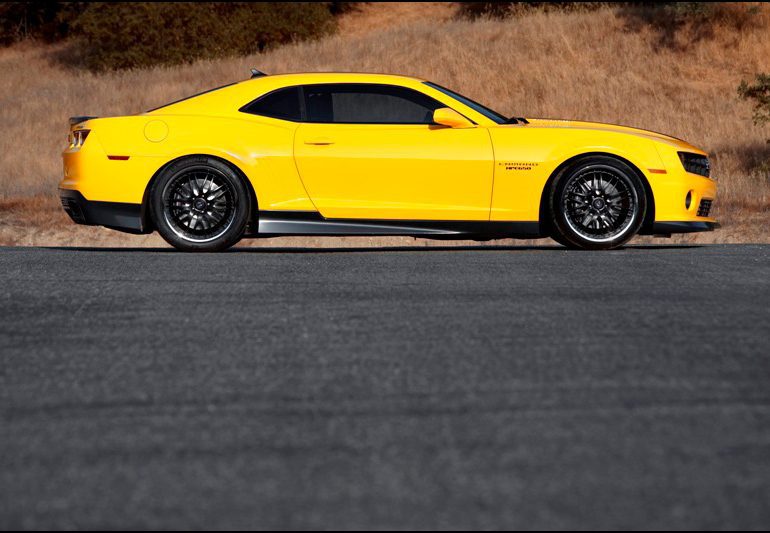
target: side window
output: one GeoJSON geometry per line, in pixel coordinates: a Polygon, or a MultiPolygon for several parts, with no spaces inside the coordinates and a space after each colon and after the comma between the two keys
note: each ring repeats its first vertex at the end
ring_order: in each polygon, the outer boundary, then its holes
{"type": "Polygon", "coordinates": [[[415,90],[397,86],[370,84],[323,84],[304,86],[308,122],[324,123],[371,124],[432,124],[432,114],[434,110],[445,105],[415,90]]]}
{"type": "Polygon", "coordinates": [[[299,87],[288,87],[271,92],[244,106],[239,110],[246,113],[291,121],[301,121],[302,117],[300,104],[301,92],[299,87]]]}

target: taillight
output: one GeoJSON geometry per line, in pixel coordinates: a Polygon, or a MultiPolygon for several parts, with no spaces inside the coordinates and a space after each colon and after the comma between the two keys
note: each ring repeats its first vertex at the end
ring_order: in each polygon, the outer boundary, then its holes
{"type": "Polygon", "coordinates": [[[71,132],[69,141],[70,143],[70,147],[77,148],[82,146],[85,142],[91,130],[82,129],[71,132]]]}

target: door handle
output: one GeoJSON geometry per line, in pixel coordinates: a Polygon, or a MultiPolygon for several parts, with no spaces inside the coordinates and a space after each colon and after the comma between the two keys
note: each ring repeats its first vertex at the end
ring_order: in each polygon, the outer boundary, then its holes
{"type": "Polygon", "coordinates": [[[303,144],[321,146],[330,145],[334,144],[334,141],[328,138],[324,137],[320,137],[316,138],[306,139],[303,144]]]}

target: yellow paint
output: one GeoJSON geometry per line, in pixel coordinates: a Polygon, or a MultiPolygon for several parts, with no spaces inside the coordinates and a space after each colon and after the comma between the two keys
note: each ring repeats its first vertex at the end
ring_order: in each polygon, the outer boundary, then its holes
{"type": "Polygon", "coordinates": [[[449,108],[437,108],[433,113],[433,120],[436,124],[446,126],[453,128],[469,128],[473,127],[473,123],[459,113],[449,108]]]}
{"type": "Polygon", "coordinates": [[[80,191],[88,200],[141,203],[152,177],[167,163],[183,156],[202,154],[222,158],[238,168],[252,184],[261,210],[317,211],[330,218],[538,221],[541,197],[550,176],[563,162],[586,153],[606,153],[625,159],[641,171],[649,183],[655,199],[656,221],[714,221],[696,215],[699,199],[716,197],[715,181],[684,172],[676,151],[703,152],[684,142],[663,135],[626,127],[584,122],[532,119],[529,125],[499,125],[469,107],[413,78],[373,74],[323,74],[270,75],[243,82],[147,113],[132,116],[92,119],[74,128],[92,130],[83,146],[69,146],[64,152],[64,177],[59,187],[80,191]],[[388,125],[304,124],[241,113],[239,108],[266,93],[282,87],[305,84],[346,82],[390,84],[411,88],[432,97],[447,107],[437,110],[438,125],[388,125]],[[108,160],[107,155],[128,155],[129,161],[108,160]],[[692,208],[685,209],[685,197],[692,190],[692,208]]]}
{"type": "Polygon", "coordinates": [[[423,125],[371,125],[301,124],[295,137],[295,157],[302,180],[317,209],[326,217],[339,218],[457,220],[488,220],[492,185],[493,152],[489,135],[484,128],[455,129],[423,125]],[[326,141],[331,144],[312,144],[319,140],[326,141]]]}
{"type": "Polygon", "coordinates": [[[168,127],[166,123],[160,120],[152,120],[145,125],[144,132],[146,138],[151,142],[161,142],[165,140],[168,134],[168,127]]]}

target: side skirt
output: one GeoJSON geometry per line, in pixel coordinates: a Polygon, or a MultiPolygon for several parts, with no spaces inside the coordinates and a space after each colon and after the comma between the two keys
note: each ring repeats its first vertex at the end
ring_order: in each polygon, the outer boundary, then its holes
{"type": "Polygon", "coordinates": [[[542,238],[539,222],[438,221],[414,220],[327,219],[316,212],[291,212],[259,211],[258,232],[252,232],[245,237],[316,236],[409,236],[438,239],[469,239],[478,238],[482,239],[503,238],[542,238]]]}

